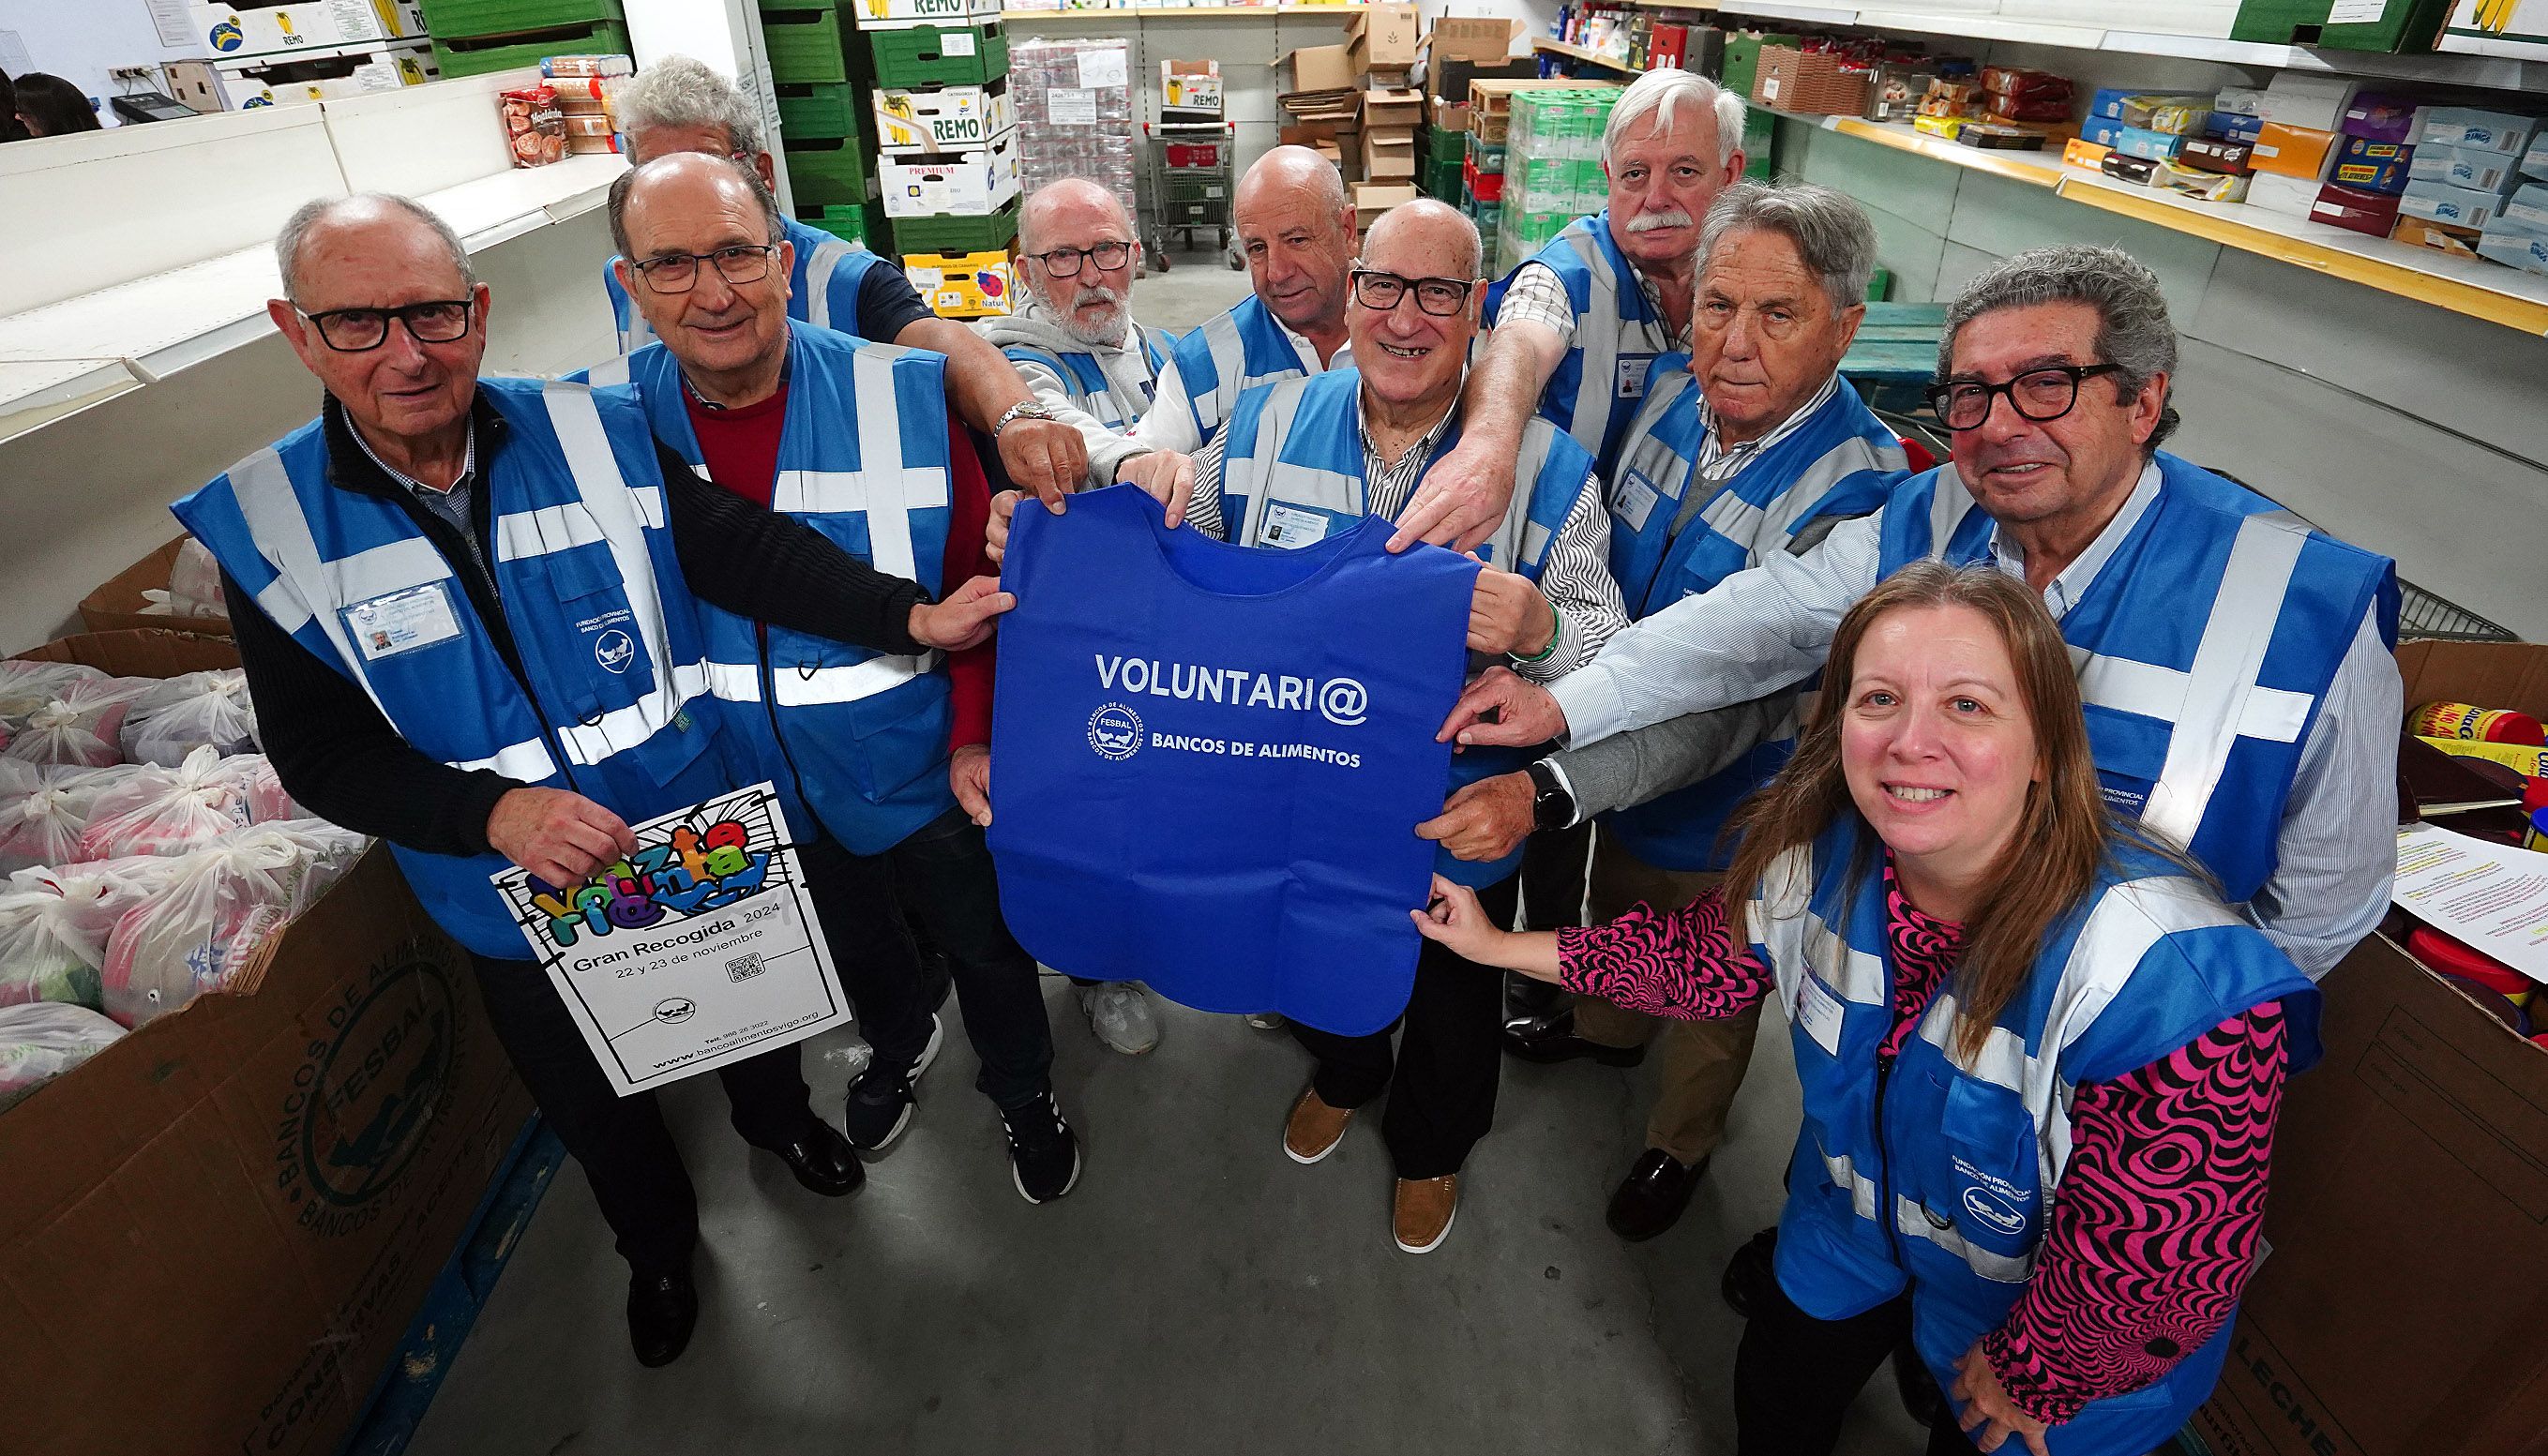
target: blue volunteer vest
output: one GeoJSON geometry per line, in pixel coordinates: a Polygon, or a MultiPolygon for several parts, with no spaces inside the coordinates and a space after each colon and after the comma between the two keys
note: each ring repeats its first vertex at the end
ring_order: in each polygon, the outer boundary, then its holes
{"type": "MultiPolygon", "coordinates": [[[[1368,500],[1359,412],[1359,373],[1348,366],[1242,395],[1228,424],[1220,500],[1223,523],[1232,543],[1244,546],[1297,546],[1351,530],[1367,517],[1368,500]]],[[[1502,523],[1477,551],[1480,559],[1537,583],[1544,568],[1547,550],[1586,488],[1592,461],[1580,445],[1536,418],[1526,426],[1515,478],[1532,482],[1526,498],[1518,490],[1502,523]]],[[[1529,749],[1468,747],[1451,759],[1450,789],[1522,768],[1534,755],[1529,749]]],[[[1442,849],[1437,856],[1436,871],[1473,888],[1497,883],[1518,868],[1520,850],[1495,862],[1461,862],[1442,849]]],[[[1456,419],[1437,447],[1436,459],[1456,448],[1460,431],[1456,419]]],[[[1440,813],[1438,803],[1416,822],[1440,813]]]]}
{"type": "Polygon", "coordinates": [[[1210,442],[1242,395],[1255,387],[1309,375],[1289,334],[1253,293],[1232,308],[1190,331],[1170,350],[1164,374],[1174,373],[1184,387],[1201,445],[1210,442]]]}
{"type": "MultiPolygon", "coordinates": [[[[1056,372],[1071,403],[1111,430],[1128,431],[1138,423],[1155,398],[1155,386],[1147,387],[1138,403],[1119,398],[1094,354],[1084,351],[1064,351],[1011,343],[1002,350],[1007,357],[1018,363],[1041,363],[1056,372]]],[[[1158,343],[1159,330],[1144,330],[1142,344],[1154,380],[1164,370],[1168,356],[1158,343]]]]}
{"type": "MultiPolygon", "coordinates": [[[[1572,223],[1529,260],[1550,268],[1564,285],[1577,317],[1577,327],[1567,353],[1543,390],[1540,412],[1594,456],[1601,477],[1610,478],[1619,445],[1644,394],[1655,359],[1675,347],[1670,325],[1648,302],[1633,267],[1611,237],[1607,211],[1572,223]]],[[[1512,274],[1489,286],[1484,318],[1492,326],[1512,274]]]]}
{"type": "MultiPolygon", "coordinates": [[[[860,331],[859,296],[867,270],[879,261],[876,254],[789,218],[783,222],[784,237],[794,248],[787,313],[791,319],[856,335],[860,331]]],[[[611,304],[623,358],[597,365],[591,371],[594,384],[626,384],[625,359],[657,338],[617,279],[613,259],[602,266],[603,283],[611,304]]]]}
{"type": "MultiPolygon", "coordinates": [[[[2116,811],[2188,848],[2217,876],[2233,904],[2251,899],[2276,866],[2278,834],[2306,739],[2367,608],[2374,609],[2384,641],[2395,645],[2400,601],[2393,562],[2316,532],[2258,495],[2161,451],[2159,495],[2059,625],[2077,667],[2092,750],[2107,799],[2116,811]]],[[[1950,464],[1904,482],[1882,513],[1880,572],[1886,576],[1913,560],[1936,555],[1959,565],[1988,559],[1994,523],[1973,501],[1950,464]]]]}
{"type": "Polygon", "coordinates": [[[1388,524],[1374,519],[1296,552],[1252,551],[1164,527],[1161,510],[1135,487],[1076,496],[1066,515],[1021,509],[1002,580],[1020,600],[999,631],[990,838],[1007,925],[1041,961],[1081,977],[1142,980],[1177,1002],[1213,1012],[1273,1011],[1341,1036],[1382,1030],[1406,1008],[1420,943],[1408,913],[1426,901],[1432,850],[1410,827],[1439,811],[1449,750],[1433,738],[1460,689],[1475,565],[1438,548],[1387,553],[1388,524]]]}
{"type": "MultiPolygon", "coordinates": [[[[492,518],[493,576],[530,691],[511,673],[443,555],[397,502],[335,488],[326,479],[326,437],[319,421],[302,427],[174,504],[176,515],[276,624],[367,692],[410,745],[442,764],[582,793],[633,822],[690,806],[741,783],[721,736],[722,712],[705,691],[705,646],[669,534],[655,447],[632,396],[560,383],[484,379],[477,388],[508,424],[507,442],[480,472],[492,518]]],[[[432,855],[391,846],[423,906],[461,943],[489,957],[527,959],[529,948],[488,877],[507,866],[501,857],[432,855]]]]}
{"type": "MultiPolygon", "coordinates": [[[[1650,390],[1624,438],[1606,500],[1611,519],[1609,564],[1633,619],[1648,616],[1786,548],[1800,529],[1818,518],[1874,512],[1908,468],[1899,440],[1867,410],[1846,379],[1812,413],[1750,460],[1681,524],[1705,432],[1700,397],[1686,354],[1674,353],[1657,360],[1650,390]]],[[[1644,864],[1677,871],[1723,871],[1730,862],[1730,847],[1718,848],[1724,824],[1741,801],[1781,769],[1794,750],[1792,734],[1759,744],[1742,759],[1702,781],[1601,817],[1602,829],[1644,864]]]]}
{"type": "MultiPolygon", "coordinates": [[[[822,826],[854,854],[879,854],[946,811],[954,802],[945,770],[952,719],[949,678],[939,652],[897,657],[757,621],[702,601],[698,608],[708,647],[707,686],[730,705],[728,724],[765,778],[797,787],[822,826]]],[[[791,322],[789,382],[772,508],[805,522],[860,561],[940,593],[950,519],[950,441],[942,355],[858,340],[837,332],[791,322]]],[[[704,459],[687,414],[677,360],[658,342],[631,356],[631,372],[656,435],[698,470],[704,459]]]]}
{"type": "MultiPolygon", "coordinates": [[[[1892,982],[1879,847],[1855,813],[1774,866],[1748,910],[1755,955],[1774,969],[1780,1002],[1789,1011],[1804,1107],[1774,1257],[1780,1287],[1813,1318],[1843,1320],[1910,1291],[1915,1346],[1943,1388],[1953,1387],[1956,1363],[2024,1295],[2070,1154],[2069,1091],[2082,1082],[2115,1078],[2173,1052],[2218,1024],[2269,1000],[2315,1006],[2317,991],[2274,946],[2175,865],[2138,849],[2123,848],[2089,895],[2051,930],[2030,978],[1999,1016],[1980,1054],[1968,1060],[1954,1049],[1957,1007],[1952,983],[1935,997],[1888,1074],[1879,1071],[1878,1049],[1892,1023],[1892,982]]],[[[2059,1456],[2139,1456],[2162,1445],[2211,1392],[2228,1348],[2229,1324],[2149,1388],[2091,1404],[2047,1436],[2059,1456]]],[[[2306,1049],[2298,1014],[2291,1018],[2295,1061],[2306,1049]]]]}

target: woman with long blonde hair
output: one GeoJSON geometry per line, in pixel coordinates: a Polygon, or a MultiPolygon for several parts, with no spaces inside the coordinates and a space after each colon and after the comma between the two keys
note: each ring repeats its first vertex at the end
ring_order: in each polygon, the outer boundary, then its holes
{"type": "Polygon", "coordinates": [[[1491,924],[1468,893],[1440,879],[1418,929],[1466,956],[1664,1016],[1720,1019],[1774,995],[1791,1020],[1804,1110],[1775,1252],[1776,1288],[1755,1307],[1736,1362],[1739,1452],[1799,1456],[1832,1450],[1846,1406],[1905,1331],[1952,1401],[1929,1451],[1996,1450],[2013,1435],[2038,1456],[2137,1456],[2163,1444],[2213,1389],[2261,1223],[2272,1130],[2287,1059],[2284,1003],[2317,992],[2273,945],[2230,910],[2182,857],[2121,825],[2102,802],[2071,665],[2056,627],[2023,583],[1990,568],[1915,563],[1853,606],[1838,628],[1819,702],[1792,761],[1734,820],[1743,841],[1723,888],[1668,913],[1644,906],[1604,926],[1517,935],[1491,924]]]}

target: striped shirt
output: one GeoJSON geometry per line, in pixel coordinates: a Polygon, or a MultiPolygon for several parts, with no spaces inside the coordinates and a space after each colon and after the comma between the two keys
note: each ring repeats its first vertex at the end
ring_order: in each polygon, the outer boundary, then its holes
{"type": "MultiPolygon", "coordinates": [[[[1519,320],[1538,322],[1558,333],[1562,346],[1572,347],[1578,318],[1563,282],[1554,270],[1538,261],[1524,261],[1512,275],[1495,318],[1498,326],[1519,320]]],[[[1656,319],[1668,318],[1659,289],[1643,270],[1631,263],[1630,269],[1656,319]]],[[[1677,343],[1686,346],[1686,328],[1677,343]]],[[[1655,331],[1660,334],[1666,325],[1658,324],[1655,331]]]]}
{"type": "Polygon", "coordinates": [[[466,545],[471,565],[487,588],[491,598],[496,595],[495,585],[473,517],[472,500],[476,468],[476,429],[468,430],[461,467],[453,484],[446,490],[436,490],[385,462],[360,428],[352,428],[348,418],[349,432],[371,462],[393,481],[410,493],[430,512],[452,527],[466,545]]]}

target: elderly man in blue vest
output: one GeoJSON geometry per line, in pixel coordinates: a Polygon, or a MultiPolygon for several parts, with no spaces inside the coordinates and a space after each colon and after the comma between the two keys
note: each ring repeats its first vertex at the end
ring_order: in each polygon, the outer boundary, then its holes
{"type": "MultiPolygon", "coordinates": [[[[996,442],[998,461],[1014,484],[1045,496],[1075,489],[1087,470],[1086,451],[1077,431],[1054,418],[1002,354],[958,321],[936,318],[892,261],[788,218],[782,226],[795,254],[789,280],[788,317],[878,342],[931,350],[948,356],[948,390],[964,421],[996,442]]],[[[613,95],[633,166],[682,150],[727,156],[755,167],[766,185],[775,191],[775,160],[767,149],[758,107],[734,82],[691,57],[671,55],[651,64],[613,95]]],[[[625,354],[632,354],[654,337],[617,274],[614,262],[603,272],[625,354]]],[[[592,371],[594,383],[621,382],[615,361],[592,371]]]]}
{"type": "MultiPolygon", "coordinates": [[[[1773,555],[1807,548],[1842,519],[1873,513],[1907,471],[1902,445],[1838,373],[1861,319],[1877,242],[1871,222],[1853,200],[1820,185],[1738,182],[1717,197],[1698,241],[1692,353],[1664,355],[1625,438],[1606,498],[1612,519],[1610,564],[1634,617],[1651,616],[1773,555]]],[[[1686,737],[1696,725],[1677,718],[1610,743],[1575,750],[1467,787],[1445,816],[1462,821],[1449,846],[1463,856],[1503,854],[1535,828],[1564,828],[1604,807],[1590,884],[1592,920],[1612,920],[1638,903],[1683,904],[1717,880],[1731,857],[1719,838],[1734,806],[1777,771],[1793,748],[1791,716],[1728,768],[1647,803],[1618,797],[1622,751],[1631,737],[1686,737]]],[[[1540,1063],[1591,1057],[1612,1065],[1634,1065],[1651,1034],[1663,1032],[1663,1090],[1647,1126],[1647,1148],[1612,1195],[1606,1221],[1623,1238],[1652,1238],[1677,1221],[1718,1141],[1756,1041],[1758,1008],[1730,1020],[1664,1022],[1584,997],[1575,1004],[1507,1027],[1506,1049],[1540,1063]]]]}
{"type": "Polygon", "coordinates": [[[1513,450],[1526,419],[1536,413],[1555,422],[1593,455],[1606,480],[1629,422],[1639,408],[1655,359],[1679,349],[1690,323],[1692,265],[1699,225],[1717,194],[1743,172],[1744,102],[1701,76],[1670,68],[1647,73],[1625,89],[1609,119],[1602,143],[1609,204],[1602,213],[1579,220],[1490,291],[1486,310],[1492,335],[1467,389],[1461,447],[1441,462],[1400,534],[1426,533],[1471,500],[1503,498],[1513,489],[1513,450]]]}
{"type": "MultiPolygon", "coordinates": [[[[707,685],[713,647],[692,583],[727,609],[891,655],[976,644],[1009,600],[982,579],[936,606],[918,587],[868,570],[802,525],[747,508],[660,451],[633,396],[580,385],[478,378],[491,300],[450,226],[410,200],[363,194],[310,204],[289,220],[276,244],[284,294],[268,313],[325,392],[320,416],[178,502],[175,512],[221,563],[238,647],[273,765],[288,791],[316,814],[387,841],[423,907],[470,953],[492,1027],[555,1132],[582,1166],[633,1275],[626,1315],[635,1355],[649,1366],[678,1357],[695,1322],[696,1201],[653,1094],[616,1097],[489,878],[509,861],[554,885],[576,885],[635,845],[627,824],[685,808],[758,777],[759,767],[707,685]]],[[[811,1111],[793,1046],[721,1068],[737,1132],[779,1156],[806,1188],[837,1197],[864,1179],[852,1149],[811,1111]]]]}
{"type": "MultiPolygon", "coordinates": [[[[1471,221],[1441,203],[1422,199],[1394,209],[1373,225],[1350,280],[1353,365],[1254,389],[1237,396],[1225,426],[1198,456],[1183,518],[1199,529],[1239,545],[1302,548],[1371,513],[1394,518],[1412,498],[1425,470],[1459,439],[1455,408],[1476,328],[1481,241],[1471,221]]],[[[1464,1158],[1492,1125],[1499,1073],[1499,978],[1428,943],[1398,1032],[1348,1038],[1294,1025],[1293,1032],[1320,1064],[1286,1121],[1284,1148],[1296,1162],[1316,1163],[1334,1149],[1357,1109],[1388,1093],[1382,1132],[1397,1174],[1392,1227],[1398,1248],[1417,1254],[1439,1246],[1455,1216],[1464,1158]]],[[[1542,421],[1515,446],[1520,477],[1529,483],[1477,553],[1483,559],[1467,639],[1473,654],[1510,663],[1531,681],[1554,680],[1586,660],[1627,617],[1606,564],[1609,531],[1587,451],[1542,421]]],[[[1518,853],[1488,863],[1441,860],[1442,871],[1480,889],[1492,912],[1510,917],[1518,853]]],[[[1456,758],[1454,784],[1519,766],[1522,757],[1510,753],[1456,758]]]]}
{"type": "MultiPolygon", "coordinates": [[[[943,654],[885,654],[819,640],[755,616],[703,603],[710,692],[730,705],[733,731],[766,775],[798,793],[824,834],[807,847],[808,879],[856,886],[856,927],[832,927],[874,1058],[850,1089],[843,1128],[862,1152],[882,1152],[909,1126],[919,1080],[941,1042],[907,915],[948,955],[966,1032],[981,1063],[976,1085],[1000,1111],[1018,1191],[1035,1204],[1062,1197],[1080,1170],[1076,1140],[1054,1102],[1049,1073],[1052,1046],[1036,964],[1005,928],[983,832],[957,807],[950,784],[951,672],[943,654]]],[[[979,533],[952,530],[953,519],[985,520],[989,491],[951,415],[942,355],[862,341],[789,318],[778,261],[787,248],[776,204],[754,173],[728,158],[677,152],[626,173],[612,186],[608,210],[625,285],[659,339],[630,357],[630,374],[658,439],[720,489],[810,526],[871,568],[933,592],[978,559],[979,533]]]]}
{"type": "Polygon", "coordinates": [[[1932,400],[1953,440],[1953,462],[1904,482],[1876,514],[1842,524],[1802,557],[1780,553],[1619,633],[1592,666],[1547,688],[1502,673],[1473,684],[1444,729],[1467,743],[1593,742],[1664,718],[1755,698],[1813,673],[1846,606],[1902,564],[1926,557],[1996,564],[2040,592],[2072,647],[2105,795],[2122,812],[2192,852],[2305,974],[2320,977],[2379,921],[2394,872],[2394,766],[2403,687],[2391,655],[2400,600],[2392,562],[2321,534],[2251,491],[2158,448],[2177,423],[2169,395],[2179,347],[2156,277],[2120,249],[2070,244],[2016,254],[1976,277],[1951,307],[1932,400]]]}

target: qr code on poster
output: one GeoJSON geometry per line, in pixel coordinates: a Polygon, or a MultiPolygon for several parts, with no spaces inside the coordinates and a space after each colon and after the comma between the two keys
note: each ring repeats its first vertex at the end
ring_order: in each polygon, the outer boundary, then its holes
{"type": "Polygon", "coordinates": [[[760,975],[765,969],[761,956],[756,952],[726,961],[725,969],[730,982],[739,982],[760,975]]]}

